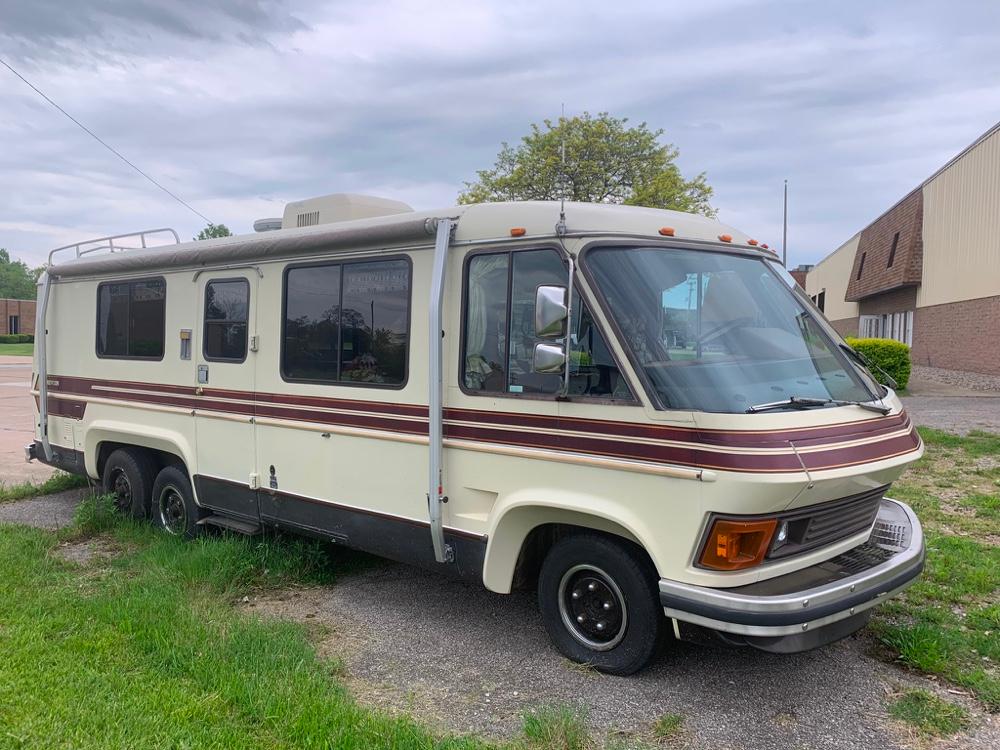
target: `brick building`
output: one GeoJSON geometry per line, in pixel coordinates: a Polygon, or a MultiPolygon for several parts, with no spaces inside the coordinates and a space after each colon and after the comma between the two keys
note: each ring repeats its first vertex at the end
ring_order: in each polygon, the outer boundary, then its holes
{"type": "Polygon", "coordinates": [[[917,364],[1000,375],[1000,122],[807,273],[805,288],[841,334],[899,339],[912,346],[912,359],[917,364]]]}
{"type": "Polygon", "coordinates": [[[12,333],[33,334],[35,329],[35,316],[36,304],[35,300],[0,299],[0,335],[12,333]]]}

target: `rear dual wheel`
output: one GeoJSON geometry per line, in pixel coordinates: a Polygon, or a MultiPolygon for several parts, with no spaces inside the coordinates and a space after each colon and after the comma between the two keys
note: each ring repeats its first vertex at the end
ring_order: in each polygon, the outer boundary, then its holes
{"type": "Polygon", "coordinates": [[[656,571],[639,549],[625,541],[598,534],[580,534],[562,538],[553,545],[542,565],[538,585],[539,604],[547,632],[558,649],[572,661],[588,664],[600,671],[618,675],[631,674],[647,666],[656,654],[662,640],[664,617],[658,598],[656,571]]]}
{"type": "Polygon", "coordinates": [[[201,515],[200,508],[195,504],[193,491],[187,474],[181,466],[171,465],[162,469],[157,476],[152,491],[152,518],[154,525],[171,535],[190,540],[198,536],[203,528],[197,523],[201,515]]]}
{"type": "Polygon", "coordinates": [[[103,492],[112,496],[115,508],[121,513],[140,520],[148,517],[151,497],[156,469],[149,455],[145,451],[124,448],[113,451],[105,463],[102,475],[103,492]]]}

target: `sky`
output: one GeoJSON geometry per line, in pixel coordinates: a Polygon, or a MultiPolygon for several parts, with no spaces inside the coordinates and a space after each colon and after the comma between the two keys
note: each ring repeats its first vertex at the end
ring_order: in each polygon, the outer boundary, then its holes
{"type": "MultiPolygon", "coordinates": [[[[720,219],[780,249],[783,179],[789,182],[788,265],[815,262],[843,243],[1000,119],[1000,3],[977,0],[820,3],[754,0],[671,1],[373,0],[75,0],[0,0],[0,56],[62,107],[207,218],[244,234],[257,218],[281,215],[285,202],[333,192],[362,192],[403,200],[418,209],[450,206],[477,170],[491,166],[502,141],[514,142],[544,118],[604,111],[664,131],[663,141],[677,145],[684,174],[706,173],[720,219]]],[[[171,225],[187,240],[206,222],[136,174],[4,68],[0,69],[0,245],[34,266],[54,247],[96,236],[171,225]]]]}

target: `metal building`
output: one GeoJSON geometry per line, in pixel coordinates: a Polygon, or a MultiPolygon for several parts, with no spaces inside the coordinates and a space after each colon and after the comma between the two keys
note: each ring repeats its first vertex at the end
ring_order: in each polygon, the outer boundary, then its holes
{"type": "Polygon", "coordinates": [[[1000,122],[889,209],[815,266],[806,277],[806,289],[842,335],[891,338],[910,344],[915,364],[1000,375],[1000,122]]]}

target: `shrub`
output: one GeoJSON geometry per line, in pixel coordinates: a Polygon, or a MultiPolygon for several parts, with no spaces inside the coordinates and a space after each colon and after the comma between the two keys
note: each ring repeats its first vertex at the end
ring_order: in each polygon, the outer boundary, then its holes
{"type": "Polygon", "coordinates": [[[29,343],[34,343],[34,336],[30,334],[0,334],[0,343],[6,344],[29,343]]]}
{"type": "MultiPolygon", "coordinates": [[[[868,358],[871,362],[884,370],[897,382],[899,390],[905,388],[908,382],[911,370],[910,347],[903,343],[891,339],[871,338],[860,339],[856,338],[847,338],[847,344],[868,358]]],[[[872,373],[881,383],[886,384],[886,378],[877,369],[872,373]]]]}

